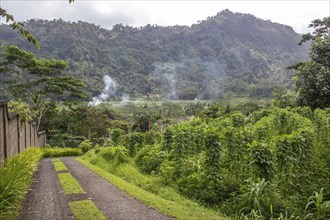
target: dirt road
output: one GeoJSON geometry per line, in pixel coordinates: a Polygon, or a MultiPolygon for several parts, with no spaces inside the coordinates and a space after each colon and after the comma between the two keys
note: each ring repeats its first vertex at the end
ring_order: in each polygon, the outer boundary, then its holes
{"type": "Polygon", "coordinates": [[[60,158],[67,167],[72,175],[79,183],[86,193],[82,194],[69,195],[65,195],[60,184],[51,159],[43,159],[35,176],[31,189],[26,196],[19,218],[19,220],[58,219],[64,220],[73,219],[73,215],[68,205],[68,202],[86,199],[91,199],[98,209],[102,211],[107,218],[114,220],[157,219],[167,220],[172,219],[150,208],[118,189],[110,183],[90,170],[82,164],[71,157],[60,158]]]}

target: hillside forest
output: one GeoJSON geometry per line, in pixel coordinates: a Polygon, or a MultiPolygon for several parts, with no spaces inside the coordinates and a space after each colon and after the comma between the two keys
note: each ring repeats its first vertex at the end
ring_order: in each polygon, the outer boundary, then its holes
{"type": "Polygon", "coordinates": [[[108,30],[96,25],[85,22],[67,22],[60,19],[51,21],[36,19],[30,20],[24,23],[24,27],[30,31],[38,40],[40,46],[39,50],[18,35],[7,25],[1,25],[1,44],[16,45],[37,55],[49,59],[62,59],[68,63],[68,68],[64,69],[64,74],[72,75],[81,79],[86,84],[90,99],[101,92],[104,86],[102,79],[104,75],[109,75],[117,84],[117,93],[110,98],[119,99],[125,93],[133,97],[154,96],[166,99],[192,100],[197,99],[212,99],[234,97],[270,97],[274,89],[293,89],[292,79],[293,72],[285,68],[295,63],[308,60],[308,43],[297,46],[301,37],[291,27],[257,18],[249,14],[233,13],[228,10],[224,10],[213,16],[190,26],[165,26],[149,25],[137,28],[119,24],[108,30]]]}
{"type": "Polygon", "coordinates": [[[24,25],[37,39],[42,49],[36,50],[32,44],[25,41],[7,25],[1,25],[1,52],[0,68],[1,98],[7,98],[12,112],[19,113],[23,123],[33,119],[38,125],[38,129],[46,131],[48,147],[67,147],[80,149],[83,153],[82,159],[136,186],[172,203],[177,203],[180,196],[209,209],[222,219],[302,219],[330,220],[330,17],[311,21],[312,33],[301,35],[295,33],[291,27],[259,19],[251,15],[236,13],[226,10],[191,26],[149,26],[135,28],[118,24],[109,30],[84,22],[68,22],[61,20],[46,21],[37,19],[28,21],[24,25]],[[108,101],[99,103],[91,102],[92,98],[106,97],[108,101]],[[122,98],[125,93],[128,97],[126,101],[122,98]]]}

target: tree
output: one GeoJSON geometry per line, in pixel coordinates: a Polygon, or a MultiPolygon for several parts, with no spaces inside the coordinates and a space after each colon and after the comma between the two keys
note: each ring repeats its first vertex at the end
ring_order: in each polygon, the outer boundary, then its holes
{"type": "MultiPolygon", "coordinates": [[[[14,16],[10,14],[4,9],[1,6],[0,8],[0,17],[4,17],[6,19],[6,23],[11,22],[10,26],[13,30],[17,30],[24,38],[33,43],[36,47],[38,50],[40,47],[40,46],[37,40],[28,30],[24,28],[24,26],[21,22],[17,22],[14,18],[14,16]]],[[[70,3],[74,2],[74,0],[69,0],[69,4],[70,3]]]]}
{"type": "Polygon", "coordinates": [[[295,83],[296,87],[297,95],[297,104],[303,106],[309,106],[312,108],[325,108],[330,107],[330,17],[326,17],[326,18],[314,20],[309,26],[316,30],[311,34],[307,34],[303,35],[301,40],[299,44],[306,42],[311,40],[310,55],[310,61],[299,63],[289,68],[295,69],[295,74],[293,79],[295,83]]]}
{"type": "Polygon", "coordinates": [[[42,118],[49,108],[51,100],[57,100],[65,98],[74,97],[82,98],[85,97],[83,88],[86,86],[81,80],[76,79],[72,76],[62,76],[61,71],[66,68],[67,64],[65,61],[53,59],[36,58],[35,54],[20,49],[16,46],[3,46],[3,54],[0,63],[0,70],[1,80],[5,80],[8,76],[11,80],[5,81],[5,83],[13,98],[21,98],[28,103],[32,112],[32,117],[37,123],[37,127],[38,129],[42,118]],[[12,76],[16,76],[16,80],[12,81],[12,76]]]}
{"type": "Polygon", "coordinates": [[[10,26],[13,30],[17,30],[24,38],[33,43],[36,47],[38,49],[40,48],[39,44],[35,37],[26,29],[25,29],[23,24],[20,22],[15,21],[14,16],[10,14],[4,9],[0,7],[0,17],[4,17],[5,18],[7,23],[9,22],[13,22],[10,25],[10,26]]]}

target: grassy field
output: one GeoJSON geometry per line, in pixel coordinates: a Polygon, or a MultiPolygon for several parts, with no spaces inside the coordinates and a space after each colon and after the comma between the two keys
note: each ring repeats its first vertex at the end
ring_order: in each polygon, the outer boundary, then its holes
{"type": "MultiPolygon", "coordinates": [[[[109,100],[110,101],[103,102],[97,107],[108,107],[121,108],[128,104],[131,104],[142,107],[146,105],[155,105],[160,106],[164,103],[171,103],[176,104],[182,107],[184,107],[189,104],[194,103],[216,103],[226,107],[229,103],[229,105],[234,107],[239,105],[243,105],[249,103],[257,104],[258,105],[263,106],[267,105],[270,101],[272,99],[268,98],[233,98],[229,99],[220,99],[198,100],[166,100],[168,99],[160,100],[154,100],[136,99],[132,99],[126,102],[109,100]]],[[[88,105],[89,102],[80,102],[75,104],[77,106],[81,106],[88,105]]],[[[58,102],[58,107],[61,108],[66,108],[66,107],[62,102],[58,102]]]]}
{"type": "Polygon", "coordinates": [[[182,107],[192,103],[216,103],[225,106],[229,104],[229,105],[234,107],[238,105],[242,105],[248,103],[252,103],[263,106],[267,104],[270,100],[269,98],[262,98],[258,99],[254,98],[235,98],[231,99],[221,99],[199,100],[166,100],[152,101],[140,99],[131,100],[127,102],[115,101],[103,102],[105,103],[100,104],[100,107],[104,107],[111,106],[116,108],[125,106],[123,105],[129,104],[133,104],[138,106],[153,105],[161,106],[164,103],[168,102],[179,105],[182,107]]]}

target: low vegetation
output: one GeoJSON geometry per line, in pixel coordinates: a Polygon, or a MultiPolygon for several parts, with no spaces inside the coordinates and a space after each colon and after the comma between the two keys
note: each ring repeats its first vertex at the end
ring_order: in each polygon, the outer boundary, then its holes
{"type": "Polygon", "coordinates": [[[0,168],[0,219],[15,219],[18,213],[20,206],[25,194],[31,185],[33,173],[37,168],[39,160],[42,158],[42,151],[38,148],[29,148],[22,153],[11,158],[5,161],[5,162],[0,168]]]}
{"type": "Polygon", "coordinates": [[[69,202],[69,206],[76,220],[90,220],[94,219],[101,220],[105,220],[107,219],[104,215],[94,204],[91,200],[80,200],[82,201],[69,202]]]}
{"type": "MultiPolygon", "coordinates": [[[[110,163],[98,162],[96,167],[87,161],[90,155],[85,157],[83,159],[80,158],[76,159],[88,167],[93,171],[107,180],[123,191],[126,192],[156,210],[169,216],[179,219],[226,219],[215,212],[187,199],[180,195],[174,190],[159,183],[148,180],[148,177],[142,174],[132,165],[128,165],[118,171],[119,175],[118,176],[111,173],[112,169],[110,168],[112,164],[106,170],[99,167],[107,167],[110,163]],[[155,190],[144,190],[147,188],[152,188],[155,190]]],[[[99,156],[94,155],[94,160],[99,156]]]]}
{"type": "Polygon", "coordinates": [[[324,220],[330,216],[329,204],[330,194],[328,187],[330,180],[329,134],[330,114],[329,109],[325,110],[296,107],[298,108],[271,108],[258,110],[247,116],[238,111],[234,111],[226,114],[222,113],[216,117],[192,118],[190,120],[169,126],[161,133],[153,129],[146,132],[112,132],[112,139],[103,146],[99,146],[88,152],[81,158],[132,184],[167,200],[180,204],[184,196],[227,215],[232,218],[247,218],[260,219],[279,218],[285,214],[295,218],[307,218],[311,216],[321,215],[324,220]],[[311,195],[319,195],[322,188],[322,201],[314,199],[313,205],[306,206],[307,202],[311,195]],[[319,204],[320,209],[315,207],[316,200],[319,204]]]}
{"type": "Polygon", "coordinates": [[[85,193],[84,191],[75,178],[69,173],[58,173],[58,177],[61,184],[63,190],[65,194],[74,194],[85,193]]]}
{"type": "Polygon", "coordinates": [[[44,148],[42,149],[43,155],[44,158],[53,157],[73,156],[77,156],[81,155],[81,150],[77,148],[59,148],[53,147],[55,148],[44,148]]]}

